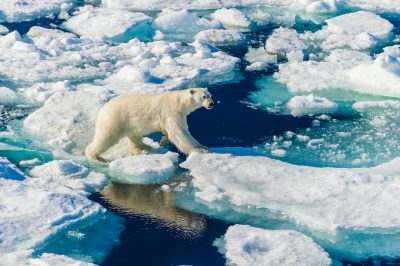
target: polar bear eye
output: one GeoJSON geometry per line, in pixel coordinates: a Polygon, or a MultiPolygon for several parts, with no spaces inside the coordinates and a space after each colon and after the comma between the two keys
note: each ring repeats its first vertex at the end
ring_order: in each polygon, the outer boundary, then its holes
{"type": "Polygon", "coordinates": [[[204,95],[202,98],[205,99],[209,98],[208,97],[204,95]]]}

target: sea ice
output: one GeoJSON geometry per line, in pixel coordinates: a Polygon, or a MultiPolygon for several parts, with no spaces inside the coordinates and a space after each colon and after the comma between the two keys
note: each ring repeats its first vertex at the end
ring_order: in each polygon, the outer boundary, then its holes
{"type": "Polygon", "coordinates": [[[115,182],[131,184],[144,184],[161,183],[172,176],[176,168],[175,164],[179,158],[177,153],[168,152],[164,154],[137,155],[123,158],[112,161],[109,165],[109,175],[111,176],[111,180],[115,182]]]}
{"type": "Polygon", "coordinates": [[[25,174],[20,170],[13,164],[11,163],[5,158],[0,157],[0,178],[6,179],[10,179],[21,180],[25,179],[25,174]]]}
{"type": "Polygon", "coordinates": [[[396,232],[400,225],[400,212],[395,211],[396,198],[400,197],[398,192],[400,171],[392,167],[397,163],[398,159],[378,167],[365,169],[361,168],[322,168],[294,165],[260,156],[237,156],[229,154],[200,154],[196,153],[189,156],[187,160],[180,165],[188,170],[193,178],[192,183],[196,189],[195,196],[205,202],[220,202],[237,206],[262,208],[281,213],[283,219],[292,219],[301,225],[305,225],[312,230],[338,236],[343,229],[353,233],[369,231],[396,232]]]}
{"type": "Polygon", "coordinates": [[[164,35],[170,35],[173,39],[182,40],[190,40],[192,36],[201,31],[209,29],[213,29],[222,28],[220,23],[214,20],[209,20],[205,18],[201,18],[196,15],[196,13],[190,12],[184,9],[176,11],[168,9],[164,9],[153,22],[153,27],[164,35]]]}
{"type": "Polygon", "coordinates": [[[73,192],[87,194],[97,191],[100,191],[108,182],[107,178],[102,174],[89,171],[87,168],[80,165],[69,160],[56,160],[34,167],[30,172],[30,174],[33,178],[26,181],[32,183],[33,185],[43,187],[51,191],[64,191],[72,190],[73,192]]]}
{"type": "Polygon", "coordinates": [[[85,6],[81,11],[62,24],[66,29],[83,37],[85,37],[98,42],[106,41],[117,42],[125,42],[135,37],[139,37],[143,34],[150,32],[151,29],[150,25],[152,18],[142,13],[138,12],[134,13],[126,10],[109,9],[101,8],[88,8],[85,6]]]}
{"type": "Polygon", "coordinates": [[[221,239],[217,239],[214,243],[225,256],[227,260],[227,265],[239,265],[243,266],[262,265],[301,265],[305,266],[310,265],[330,265],[332,262],[327,253],[310,238],[298,232],[289,230],[267,230],[246,225],[234,225],[229,227],[226,233],[221,239]]]}
{"type": "Polygon", "coordinates": [[[8,33],[9,33],[9,32],[8,28],[2,25],[0,25],[0,35],[4,35],[8,33]]]}
{"type": "Polygon", "coordinates": [[[0,85],[0,104],[7,105],[14,105],[23,102],[23,100],[21,96],[17,93],[10,89],[6,87],[1,87],[0,85]]]}
{"type": "Polygon", "coordinates": [[[228,45],[237,44],[244,41],[246,36],[242,33],[236,30],[215,29],[212,29],[208,30],[204,30],[198,33],[194,38],[205,42],[210,43],[217,45],[228,45]]]}
{"type": "Polygon", "coordinates": [[[290,113],[294,116],[298,116],[318,114],[325,114],[334,113],[338,109],[338,105],[334,102],[333,102],[328,99],[323,97],[319,97],[312,94],[305,96],[296,96],[292,98],[286,103],[286,107],[289,109],[290,113]]]}
{"type": "Polygon", "coordinates": [[[247,17],[239,10],[235,8],[229,8],[231,9],[224,8],[216,10],[211,16],[212,18],[222,23],[225,28],[247,28],[249,27],[251,23],[247,17]]]}
{"type": "Polygon", "coordinates": [[[106,209],[82,196],[75,194],[69,194],[57,192],[51,192],[45,189],[32,187],[24,181],[20,181],[0,179],[1,205],[0,223],[2,230],[0,236],[2,240],[0,244],[2,253],[34,248],[41,244],[52,235],[60,230],[85,219],[99,219],[104,213],[106,209]]]}
{"type": "Polygon", "coordinates": [[[26,0],[22,1],[18,0],[9,0],[5,1],[0,1],[0,22],[17,22],[31,20],[42,17],[46,17],[60,14],[63,11],[67,11],[73,7],[76,1],[74,0],[43,0],[39,1],[33,0],[26,0]]]}
{"type": "Polygon", "coordinates": [[[44,103],[49,97],[56,93],[63,92],[72,91],[76,90],[75,86],[71,84],[68,80],[63,80],[65,81],[61,81],[50,83],[37,83],[32,86],[27,88],[23,88],[19,89],[20,93],[22,93],[25,97],[34,102],[44,103]]]}
{"type": "Polygon", "coordinates": [[[96,266],[93,263],[76,260],[66,256],[50,253],[44,253],[36,258],[31,257],[32,250],[28,250],[26,251],[20,251],[1,255],[2,260],[0,263],[1,266],[17,265],[32,266],[96,266]]]}
{"type": "Polygon", "coordinates": [[[388,21],[373,13],[365,11],[359,11],[353,13],[345,14],[334,18],[328,19],[326,21],[329,30],[334,33],[356,35],[362,33],[366,33],[374,36],[381,39],[387,38],[389,34],[393,29],[393,25],[388,21]]]}

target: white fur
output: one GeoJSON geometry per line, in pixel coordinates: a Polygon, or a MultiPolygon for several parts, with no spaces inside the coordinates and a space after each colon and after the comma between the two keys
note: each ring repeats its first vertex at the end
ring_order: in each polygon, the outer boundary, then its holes
{"type": "Polygon", "coordinates": [[[129,149],[132,154],[142,154],[147,153],[149,148],[142,141],[142,136],[158,131],[163,133],[164,137],[161,142],[164,144],[170,140],[181,152],[188,154],[194,151],[201,152],[206,151],[205,147],[199,144],[191,135],[188,128],[187,117],[193,111],[203,106],[210,109],[213,103],[211,96],[206,89],[196,88],[179,91],[165,92],[151,95],[149,94],[136,94],[120,96],[113,99],[102,108],[99,112],[96,123],[95,134],[92,142],[86,147],[85,152],[87,158],[91,159],[102,160],[100,155],[118,142],[122,137],[128,137],[129,141],[129,149]]]}

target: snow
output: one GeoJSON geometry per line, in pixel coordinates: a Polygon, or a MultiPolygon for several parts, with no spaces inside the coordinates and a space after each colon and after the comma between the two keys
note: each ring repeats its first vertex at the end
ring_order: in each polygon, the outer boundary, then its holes
{"type": "Polygon", "coordinates": [[[164,154],[137,155],[123,158],[112,161],[109,165],[109,174],[113,182],[132,184],[145,184],[160,183],[171,177],[175,171],[178,154],[176,153],[168,152],[164,154]]]}
{"type": "Polygon", "coordinates": [[[0,25],[0,35],[3,35],[9,33],[9,32],[8,28],[3,25],[0,25]]]}
{"type": "Polygon", "coordinates": [[[337,12],[341,7],[341,1],[335,0],[323,0],[321,1],[315,1],[310,4],[306,7],[306,11],[312,13],[330,13],[337,12]]]}
{"type": "Polygon", "coordinates": [[[147,71],[141,70],[140,68],[130,65],[125,65],[110,79],[123,80],[127,82],[134,83],[140,82],[145,83],[149,81],[151,77],[149,72],[147,71]]]}
{"type": "Polygon", "coordinates": [[[384,48],[384,52],[378,55],[374,61],[368,61],[353,68],[347,73],[350,81],[357,91],[378,95],[396,97],[400,97],[400,45],[396,45],[384,48]]]}
{"type": "Polygon", "coordinates": [[[0,1],[0,22],[17,22],[24,21],[33,20],[37,18],[46,17],[59,14],[63,11],[67,11],[68,9],[72,8],[75,2],[74,0],[43,0],[39,1],[33,0],[26,0],[22,1],[18,0],[9,0],[5,1],[0,1]]]}
{"type": "Polygon", "coordinates": [[[292,219],[300,225],[305,225],[311,230],[337,236],[341,230],[363,232],[380,228],[381,231],[394,232],[400,227],[400,212],[394,211],[396,202],[400,195],[398,191],[400,184],[398,180],[400,173],[397,168],[390,167],[398,163],[398,159],[384,165],[368,169],[358,168],[351,169],[345,168],[320,168],[295,165],[260,156],[237,156],[229,154],[195,154],[189,156],[187,160],[180,165],[188,170],[193,177],[192,183],[196,189],[195,196],[206,202],[213,202],[217,201],[236,206],[262,208],[281,213],[283,219],[292,219]]]}
{"type": "Polygon", "coordinates": [[[51,191],[65,190],[65,188],[70,189],[77,193],[82,193],[86,194],[98,191],[100,191],[108,182],[107,178],[102,174],[89,171],[88,169],[70,160],[55,160],[33,168],[30,172],[30,175],[35,178],[26,181],[31,181],[35,185],[46,188],[51,191]]]}
{"type": "MultiPolygon", "coordinates": [[[[28,177],[6,159],[1,158],[0,163],[0,221],[1,230],[0,235],[0,256],[2,260],[1,265],[95,265],[64,256],[40,252],[38,258],[33,258],[33,253],[52,243],[53,251],[55,246],[53,242],[60,241],[64,243],[65,230],[73,228],[77,230],[95,230],[99,226],[106,226],[113,236],[105,234],[101,237],[108,244],[97,245],[95,249],[92,244],[76,241],[69,252],[69,247],[64,246],[62,250],[56,251],[67,255],[71,254],[86,261],[96,261],[100,263],[114,244],[122,228],[120,219],[110,214],[100,205],[86,198],[89,193],[82,193],[81,189],[91,191],[100,185],[100,180],[105,180],[103,175],[92,173],[85,168],[71,162],[63,161],[54,161],[34,168],[31,172],[38,175],[34,178],[28,177]],[[84,245],[85,255],[78,252],[84,245]]],[[[88,236],[85,240],[89,241],[94,240],[93,236],[88,236]]]]}
{"type": "Polygon", "coordinates": [[[305,49],[308,47],[306,43],[299,38],[299,34],[295,30],[281,27],[282,28],[275,29],[266,42],[265,47],[265,51],[268,53],[276,54],[281,57],[286,57],[286,54],[290,52],[300,51],[305,49]]]}
{"type": "Polygon", "coordinates": [[[21,180],[25,179],[25,174],[20,170],[13,164],[9,162],[6,158],[0,157],[0,178],[5,179],[10,179],[21,180]]]}
{"type": "Polygon", "coordinates": [[[236,30],[215,29],[211,29],[209,30],[204,30],[198,33],[195,37],[195,39],[210,43],[217,45],[228,45],[237,44],[244,41],[246,39],[245,38],[244,34],[236,30]]]}
{"type": "Polygon", "coordinates": [[[298,232],[289,230],[267,230],[246,225],[234,225],[229,227],[222,239],[214,242],[225,255],[228,265],[239,265],[243,266],[260,265],[300,265],[304,266],[309,265],[330,265],[332,262],[327,253],[310,238],[298,232]]]}
{"type": "Polygon", "coordinates": [[[0,104],[7,105],[17,104],[23,102],[23,101],[20,95],[17,94],[17,93],[10,89],[6,87],[1,87],[0,85],[0,104]]]}
{"type": "Polygon", "coordinates": [[[1,203],[0,225],[2,229],[1,236],[2,241],[0,245],[2,252],[10,252],[33,248],[42,243],[56,232],[84,219],[95,219],[101,217],[105,211],[101,206],[77,194],[68,194],[48,191],[44,189],[31,187],[24,181],[20,181],[0,179],[1,203]]]}
{"type": "Polygon", "coordinates": [[[392,100],[388,100],[384,101],[365,101],[355,102],[351,107],[359,112],[366,112],[373,108],[384,108],[382,109],[389,108],[400,109],[400,101],[392,100]]]}
{"type": "Polygon", "coordinates": [[[356,35],[362,33],[366,33],[374,36],[381,39],[386,38],[393,29],[393,25],[388,21],[373,13],[365,11],[360,11],[352,13],[346,14],[331,19],[327,19],[326,22],[330,31],[334,33],[356,35]]]}
{"type": "Polygon", "coordinates": [[[25,251],[20,251],[11,253],[3,254],[2,257],[2,261],[0,264],[5,266],[10,265],[38,266],[95,266],[95,264],[78,260],[73,259],[67,256],[50,253],[43,253],[40,257],[34,258],[30,257],[32,251],[29,250],[25,251]]]}
{"type": "Polygon", "coordinates": [[[123,42],[138,36],[145,31],[146,24],[149,32],[152,18],[140,12],[132,12],[124,10],[120,10],[99,8],[86,8],[63,23],[63,26],[68,30],[81,36],[98,42],[102,42],[107,40],[113,42],[123,42]],[[82,25],[86,25],[83,28],[82,25]]]}
{"type": "Polygon", "coordinates": [[[49,83],[37,83],[32,86],[28,88],[22,88],[19,90],[25,97],[34,102],[44,103],[49,97],[56,93],[71,91],[77,90],[75,89],[77,88],[68,81],[69,80],[63,80],[65,81],[60,81],[49,83]]]}
{"type": "Polygon", "coordinates": [[[224,8],[216,10],[211,16],[212,18],[222,23],[224,27],[229,28],[247,28],[249,27],[251,22],[249,20],[241,11],[235,8],[229,8],[231,9],[224,8]]]}
{"type": "Polygon", "coordinates": [[[299,116],[319,114],[328,113],[333,113],[338,110],[338,105],[334,102],[333,102],[328,99],[323,97],[319,97],[312,94],[305,96],[296,96],[290,99],[286,104],[286,106],[290,111],[293,116],[299,116]]]}
{"type": "Polygon", "coordinates": [[[169,34],[173,36],[177,39],[190,39],[190,37],[203,30],[221,28],[221,24],[216,21],[211,20],[211,21],[205,18],[201,18],[196,15],[196,13],[190,12],[184,9],[176,11],[168,9],[164,9],[153,22],[153,28],[159,31],[164,35],[169,34]]]}
{"type": "Polygon", "coordinates": [[[286,152],[285,150],[281,149],[276,149],[271,151],[271,155],[278,157],[285,157],[287,153],[286,152]]]}

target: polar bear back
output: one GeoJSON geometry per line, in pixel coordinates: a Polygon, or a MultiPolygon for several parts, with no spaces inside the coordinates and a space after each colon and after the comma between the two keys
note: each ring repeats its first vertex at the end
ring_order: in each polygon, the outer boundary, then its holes
{"type": "Polygon", "coordinates": [[[134,135],[145,135],[155,131],[164,131],[168,119],[181,120],[181,113],[177,108],[177,95],[182,94],[179,92],[163,92],[165,93],[153,94],[135,94],[119,96],[113,99],[102,108],[98,115],[96,126],[108,128],[100,128],[103,130],[119,132],[123,135],[131,134],[134,135]]]}

